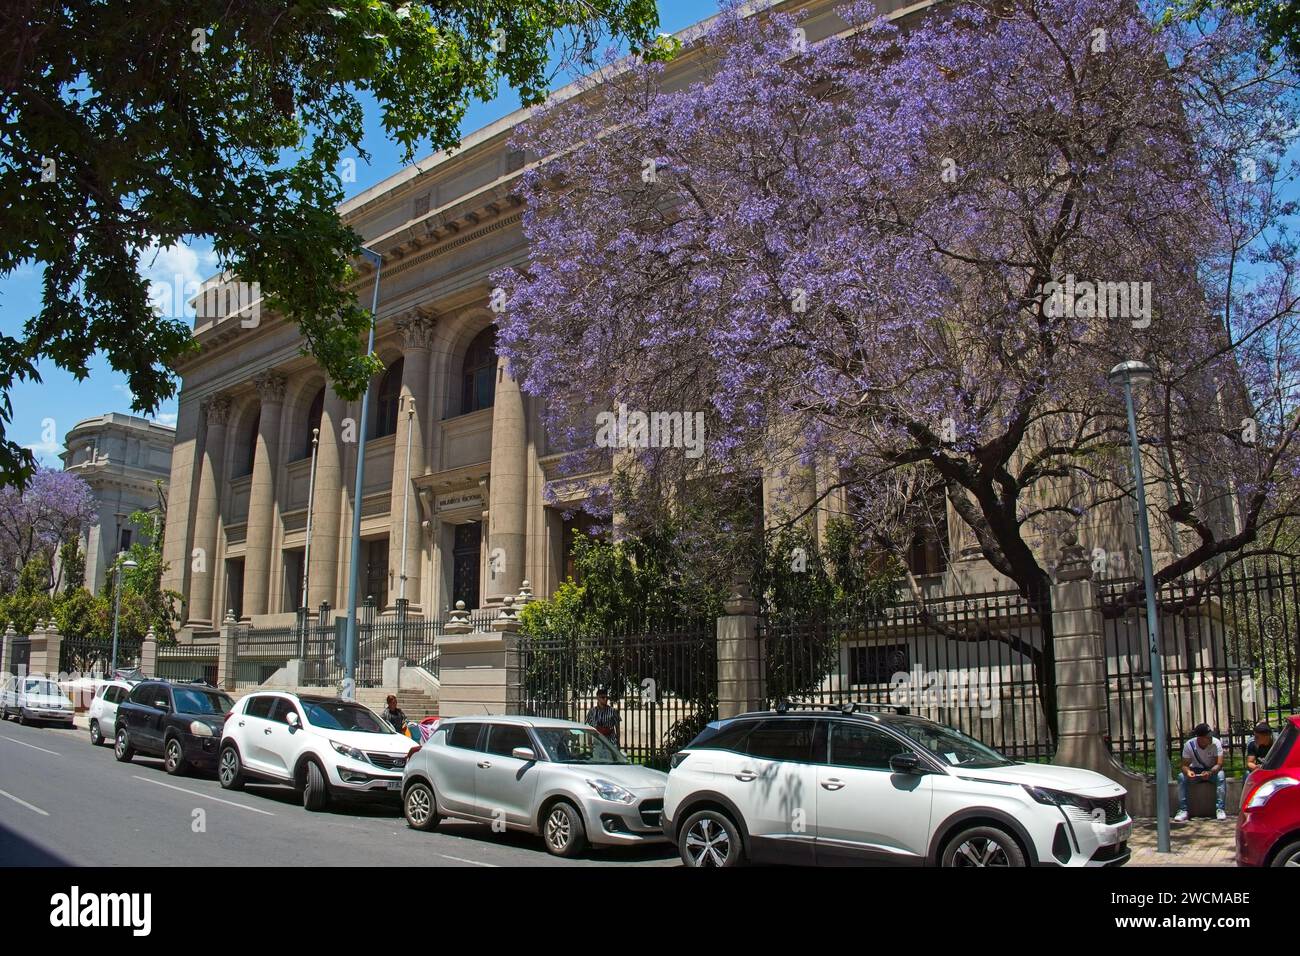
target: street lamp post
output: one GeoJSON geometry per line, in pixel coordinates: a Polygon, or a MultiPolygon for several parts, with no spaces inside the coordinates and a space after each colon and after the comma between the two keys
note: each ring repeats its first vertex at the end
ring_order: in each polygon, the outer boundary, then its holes
{"type": "Polygon", "coordinates": [[[310,557],[313,525],[314,491],[317,469],[317,458],[320,428],[312,428],[312,449],[309,482],[302,575],[302,582],[299,605],[299,657],[304,658],[306,651],[306,621],[309,593],[310,557]]]}
{"type": "Polygon", "coordinates": [[[398,646],[398,657],[402,658],[404,654],[404,639],[406,619],[407,545],[407,535],[411,479],[410,470],[411,448],[415,402],[413,397],[408,397],[405,458],[402,517],[401,555],[399,566],[399,594],[397,606],[399,611],[398,646]]]}
{"type": "Polygon", "coordinates": [[[1162,854],[1170,851],[1170,811],[1169,790],[1170,764],[1166,724],[1164,686],[1149,524],[1132,389],[1134,383],[1141,384],[1150,382],[1153,376],[1151,368],[1140,361],[1128,361],[1115,366],[1107,376],[1112,384],[1123,383],[1136,489],[1139,540],[1142,556],[1144,587],[1146,603],[1152,690],[1152,703],[1156,757],[1156,792],[1157,848],[1162,854]]]}
{"type": "Polygon", "coordinates": [[[114,569],[115,581],[113,633],[109,678],[111,679],[116,672],[119,638],[120,601],[122,586],[122,571],[133,569],[138,566],[137,562],[120,553],[114,569]]]}
{"type": "MultiPolygon", "coordinates": [[[[365,453],[370,387],[368,382],[362,398],[359,428],[357,462],[353,506],[353,516],[350,558],[344,665],[345,675],[342,696],[346,699],[354,699],[357,655],[357,617],[360,564],[360,533],[365,464],[365,453]]],[[[362,256],[375,267],[375,274],[367,354],[373,354],[378,302],[383,259],[381,255],[365,247],[361,247],[362,256]]]]}

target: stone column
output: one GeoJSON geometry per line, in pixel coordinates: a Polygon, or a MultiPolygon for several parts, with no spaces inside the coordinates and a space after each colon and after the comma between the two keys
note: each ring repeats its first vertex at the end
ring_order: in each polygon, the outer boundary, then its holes
{"type": "MultiPolygon", "coordinates": [[[[424,604],[421,588],[423,542],[419,501],[411,480],[424,474],[426,469],[426,434],[424,417],[427,413],[429,392],[429,356],[436,323],[435,315],[427,309],[415,309],[398,317],[395,323],[403,339],[404,358],[399,411],[395,439],[390,504],[389,568],[399,576],[402,568],[403,506],[406,498],[405,555],[406,596],[409,612],[422,613],[424,604]],[[410,471],[405,467],[409,433],[410,471]]],[[[401,591],[400,577],[396,588],[390,595],[390,604],[395,603],[401,591]]]]}
{"type": "Polygon", "coordinates": [[[227,691],[236,691],[237,640],[238,626],[234,616],[228,612],[221,625],[218,649],[218,669],[217,686],[227,691]]]}
{"type": "Polygon", "coordinates": [[[758,634],[757,604],[749,593],[746,585],[738,584],[725,604],[726,614],[716,620],[717,671],[719,719],[724,719],[764,707],[765,699],[762,671],[762,649],[758,634]]]}
{"type": "Polygon", "coordinates": [[[506,358],[499,360],[495,390],[489,493],[489,522],[486,595],[488,603],[499,603],[508,595],[512,596],[517,593],[524,577],[527,524],[527,447],[523,396],[516,381],[508,374],[506,358]]]}
{"type": "Polygon", "coordinates": [[[272,558],[273,532],[275,516],[275,481],[280,455],[280,429],[286,381],[283,376],[269,371],[255,379],[261,402],[248,510],[243,593],[243,612],[245,616],[267,614],[271,571],[281,563],[272,558]]]}
{"type": "Polygon", "coordinates": [[[141,649],[141,657],[140,670],[145,677],[156,677],[157,669],[158,643],[154,628],[151,624],[142,642],[141,649]]]}
{"type": "Polygon", "coordinates": [[[345,439],[355,441],[356,423],[348,427],[349,435],[344,434],[347,404],[328,385],[322,411],[317,458],[317,471],[314,497],[312,539],[309,572],[309,592],[307,606],[312,607],[327,601],[333,607],[337,602],[338,559],[343,487],[343,446],[345,439]]]}
{"type": "Polygon", "coordinates": [[[221,489],[224,479],[222,468],[231,403],[228,396],[217,395],[206,404],[207,428],[200,468],[200,476],[195,513],[194,550],[190,557],[191,567],[188,625],[214,627],[219,618],[214,611],[215,564],[218,545],[217,539],[221,489]]]}

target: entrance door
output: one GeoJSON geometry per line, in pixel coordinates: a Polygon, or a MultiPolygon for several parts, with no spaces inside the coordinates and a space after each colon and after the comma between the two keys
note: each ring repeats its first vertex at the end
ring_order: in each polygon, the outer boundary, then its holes
{"type": "Polygon", "coordinates": [[[452,607],[459,601],[463,601],[466,609],[477,609],[479,604],[480,571],[481,559],[481,522],[476,521],[454,526],[452,607]]]}

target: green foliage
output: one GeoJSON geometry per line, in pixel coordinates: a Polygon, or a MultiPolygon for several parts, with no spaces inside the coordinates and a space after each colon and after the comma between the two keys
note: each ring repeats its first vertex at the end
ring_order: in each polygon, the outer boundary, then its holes
{"type": "Polygon", "coordinates": [[[59,563],[62,580],[62,587],[65,594],[70,594],[85,588],[85,555],[81,548],[78,540],[70,540],[61,545],[59,552],[59,563]]]}
{"type": "Polygon", "coordinates": [[[551,80],[550,57],[558,41],[562,60],[587,59],[608,37],[627,41],[655,60],[672,54],[672,45],[652,41],[658,17],[653,0],[466,0],[401,4],[377,0],[172,0],[116,0],[112,3],[36,0],[7,14],[0,48],[5,53],[4,134],[0,139],[1,277],[28,262],[43,268],[43,306],[17,336],[0,335],[0,483],[25,483],[35,469],[32,454],[5,435],[13,412],[7,396],[18,381],[37,380],[44,359],[83,379],[97,350],[127,379],[136,411],[150,411],[175,390],[169,364],[196,347],[178,305],[159,315],[140,270],[144,254],[187,237],[209,237],[222,265],[247,283],[260,283],[264,309],[293,321],[343,398],[356,398],[379,366],[360,343],[369,318],[352,287],[359,237],[336,216],[348,165],[365,161],[363,96],[378,102],[383,126],[409,162],[423,144],[454,150],[469,102],[494,98],[503,79],[531,106],[543,100],[551,80]]]}
{"type": "Polygon", "coordinates": [[[1264,41],[1261,53],[1272,60],[1282,53],[1294,62],[1300,62],[1300,8],[1288,0],[1234,0],[1225,4],[1214,0],[1176,0],[1164,13],[1164,22],[1179,18],[1191,21],[1208,16],[1212,17],[1224,10],[1254,20],[1263,34],[1264,41]]]}

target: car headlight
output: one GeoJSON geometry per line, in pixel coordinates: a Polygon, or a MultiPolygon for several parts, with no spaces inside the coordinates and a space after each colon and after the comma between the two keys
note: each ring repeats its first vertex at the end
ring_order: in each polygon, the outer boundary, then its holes
{"type": "Polygon", "coordinates": [[[363,751],[357,748],[341,742],[331,740],[330,743],[334,750],[340,754],[361,762],[369,763],[370,762],[363,751]]]}
{"type": "Polygon", "coordinates": [[[1037,802],[1041,804],[1055,806],[1071,806],[1089,813],[1092,809],[1092,803],[1087,799],[1067,792],[1027,785],[1022,785],[1026,792],[1037,802]]]}
{"type": "Polygon", "coordinates": [[[192,721],[189,727],[189,731],[192,735],[200,737],[211,737],[214,735],[210,726],[205,723],[198,721],[192,721]]]}
{"type": "Polygon", "coordinates": [[[1246,809],[1257,809],[1263,807],[1273,795],[1281,790],[1294,786],[1300,785],[1300,780],[1290,777],[1279,777],[1268,780],[1255,789],[1246,805],[1246,809]]]}
{"type": "Polygon", "coordinates": [[[602,799],[627,804],[635,802],[635,797],[630,791],[612,782],[597,778],[585,781],[602,799]]]}

